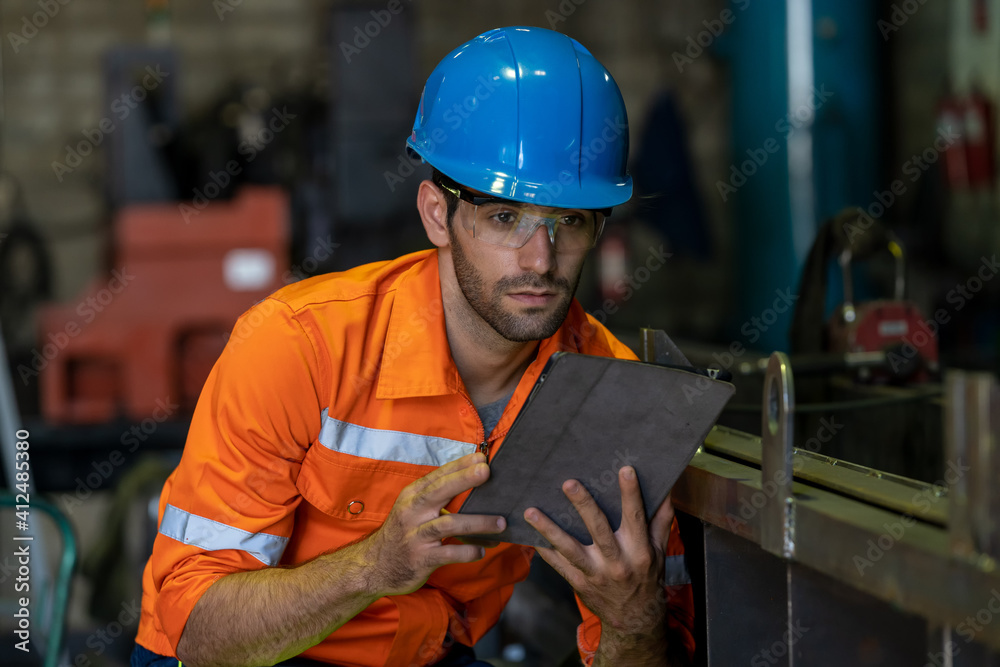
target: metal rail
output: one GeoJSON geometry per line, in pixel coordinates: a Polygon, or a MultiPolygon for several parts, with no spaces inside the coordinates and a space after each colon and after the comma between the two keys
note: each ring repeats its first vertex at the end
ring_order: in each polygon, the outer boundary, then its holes
{"type": "Polygon", "coordinates": [[[671,491],[675,508],[701,520],[704,576],[708,664],[830,665],[853,664],[961,666],[987,664],[988,656],[1000,652],[1000,492],[994,483],[1000,476],[1000,390],[995,379],[986,374],[951,373],[946,377],[945,478],[931,485],[793,448],[795,402],[788,357],[777,352],[770,359],[764,381],[762,438],[717,426],[671,491]],[[865,663],[864,651],[877,653],[885,658],[865,663]],[[815,629],[795,638],[802,627],[815,629]]]}

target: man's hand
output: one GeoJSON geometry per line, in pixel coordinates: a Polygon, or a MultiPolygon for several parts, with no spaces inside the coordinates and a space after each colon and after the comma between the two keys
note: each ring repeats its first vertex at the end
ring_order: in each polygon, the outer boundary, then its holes
{"type": "Polygon", "coordinates": [[[612,531],[606,516],[583,486],[577,480],[567,480],[561,487],[578,512],[593,539],[593,545],[585,546],[569,535],[536,508],[527,509],[523,517],[554,546],[537,550],[541,557],[571,584],[584,604],[599,617],[602,623],[601,655],[613,651],[616,655],[633,654],[653,658],[652,665],[666,657],[666,599],[662,589],[664,556],[674,513],[668,496],[648,525],[638,481],[633,467],[625,466],[618,472],[622,501],[622,515],[619,530],[612,531]]]}
{"type": "Polygon", "coordinates": [[[444,564],[474,561],[484,555],[481,546],[441,543],[442,538],[475,533],[490,534],[502,531],[502,517],[478,515],[441,514],[442,507],[458,494],[487,480],[490,472],[482,454],[473,454],[448,463],[402,489],[383,526],[363,540],[291,568],[268,568],[225,575],[208,588],[192,610],[176,650],[185,664],[246,666],[275,664],[314,646],[382,596],[407,593],[419,588],[436,568],[444,564]]]}
{"type": "Polygon", "coordinates": [[[505,519],[499,516],[442,513],[444,506],[460,493],[484,483],[489,477],[490,471],[483,453],[474,453],[446,464],[410,484],[401,491],[386,521],[370,538],[368,558],[374,567],[373,587],[379,596],[406,594],[419,589],[436,568],[446,564],[471,562],[483,558],[484,548],[478,545],[441,543],[444,538],[475,534],[492,534],[501,532],[505,527],[505,519]]]}

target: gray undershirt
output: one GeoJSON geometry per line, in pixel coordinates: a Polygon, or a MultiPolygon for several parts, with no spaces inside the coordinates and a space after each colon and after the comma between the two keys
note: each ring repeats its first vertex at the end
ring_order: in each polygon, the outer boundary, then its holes
{"type": "Polygon", "coordinates": [[[481,406],[477,406],[477,411],[484,428],[484,439],[487,439],[499,421],[505,408],[514,393],[512,393],[497,401],[481,406]]]}

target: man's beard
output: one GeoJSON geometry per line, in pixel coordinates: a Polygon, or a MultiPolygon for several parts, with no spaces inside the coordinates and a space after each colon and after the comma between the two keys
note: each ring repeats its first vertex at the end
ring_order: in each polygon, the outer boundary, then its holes
{"type": "Polygon", "coordinates": [[[454,232],[453,228],[449,227],[453,264],[458,284],[466,300],[477,314],[505,339],[514,342],[524,342],[542,340],[554,335],[565,320],[580,278],[579,273],[574,283],[550,274],[540,276],[534,273],[527,273],[520,276],[502,278],[493,286],[492,293],[487,293],[485,282],[481,274],[464,253],[463,249],[454,232]],[[502,303],[505,293],[521,288],[552,291],[559,295],[560,300],[551,314],[543,316],[540,311],[533,316],[529,314],[519,315],[503,308],[502,303]]]}

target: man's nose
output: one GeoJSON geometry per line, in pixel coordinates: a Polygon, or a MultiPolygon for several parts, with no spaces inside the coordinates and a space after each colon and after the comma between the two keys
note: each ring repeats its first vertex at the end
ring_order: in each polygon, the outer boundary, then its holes
{"type": "Polygon", "coordinates": [[[548,274],[554,267],[555,251],[553,231],[543,223],[534,230],[526,243],[519,250],[519,260],[520,268],[532,271],[540,275],[548,274]]]}

